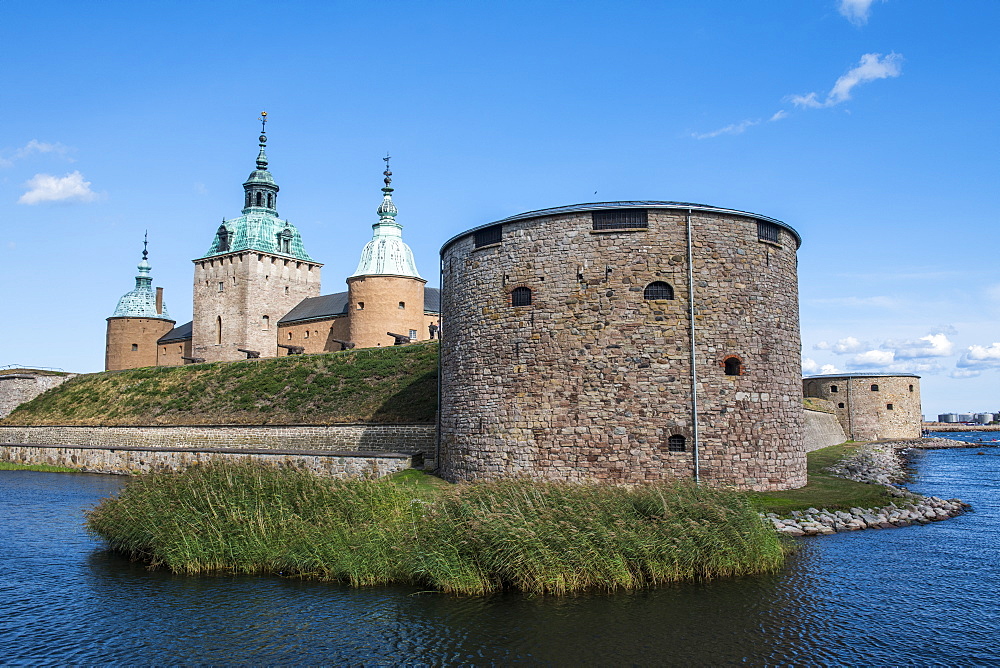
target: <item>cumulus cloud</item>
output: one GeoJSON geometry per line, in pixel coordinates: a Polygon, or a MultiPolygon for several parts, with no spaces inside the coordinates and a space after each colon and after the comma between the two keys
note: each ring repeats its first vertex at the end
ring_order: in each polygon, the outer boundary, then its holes
{"type": "Polygon", "coordinates": [[[898,77],[901,73],[903,57],[899,54],[893,52],[883,57],[880,53],[870,53],[862,55],[859,64],[838,79],[822,101],[816,91],[803,95],[792,95],[787,99],[798,107],[809,108],[819,108],[830,107],[851,99],[851,94],[854,88],[861,84],[881,79],[898,77]]]}
{"type": "Polygon", "coordinates": [[[1000,368],[1000,342],[995,342],[988,346],[983,346],[977,345],[969,346],[959,359],[955,366],[961,368],[983,369],[996,368],[1000,368]]]}
{"type": "Polygon", "coordinates": [[[867,23],[871,6],[875,0],[840,0],[839,7],[839,13],[846,18],[853,24],[859,26],[867,23]]]}
{"type": "Polygon", "coordinates": [[[894,361],[895,355],[893,351],[872,349],[855,355],[850,359],[850,364],[855,367],[877,367],[888,366],[894,361]]]}
{"type": "Polygon", "coordinates": [[[911,359],[935,357],[946,357],[953,354],[953,344],[944,332],[921,337],[918,341],[886,342],[883,347],[895,349],[895,355],[897,359],[911,359]]]}
{"type": "Polygon", "coordinates": [[[977,369],[957,369],[952,371],[949,375],[950,377],[958,379],[976,377],[981,376],[982,372],[977,369]]]}
{"type": "Polygon", "coordinates": [[[804,358],[802,361],[802,369],[803,373],[812,375],[819,374],[833,374],[840,373],[840,370],[832,364],[821,364],[810,358],[804,358]]]}
{"type": "Polygon", "coordinates": [[[868,345],[863,343],[854,337],[849,336],[838,341],[832,344],[826,341],[821,341],[814,345],[814,349],[821,350],[829,350],[837,354],[849,354],[861,351],[861,350],[868,345]]]}
{"type": "Polygon", "coordinates": [[[91,190],[91,182],[85,181],[83,175],[77,170],[63,177],[58,177],[47,174],[37,174],[25,184],[30,189],[17,200],[19,204],[33,205],[45,202],[65,201],[89,202],[97,199],[98,195],[91,190]]]}

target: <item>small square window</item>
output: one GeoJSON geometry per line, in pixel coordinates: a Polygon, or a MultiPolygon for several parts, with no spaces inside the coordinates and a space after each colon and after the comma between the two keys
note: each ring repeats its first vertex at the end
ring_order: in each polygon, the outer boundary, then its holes
{"type": "Polygon", "coordinates": [[[136,344],[131,344],[131,350],[134,351],[138,351],[138,345],[136,344]]]}
{"type": "Polygon", "coordinates": [[[841,402],[836,406],[841,409],[845,408],[845,403],[841,402]]]}
{"type": "Polygon", "coordinates": [[[831,393],[835,393],[839,392],[839,389],[837,385],[831,385],[830,390],[831,393]]]}
{"type": "Polygon", "coordinates": [[[892,403],[888,403],[890,404],[887,404],[887,410],[894,410],[894,407],[892,403]]]}
{"type": "Polygon", "coordinates": [[[357,305],[357,310],[362,310],[366,307],[365,306],[364,302],[358,302],[357,305]]]}
{"type": "Polygon", "coordinates": [[[417,337],[417,331],[412,329],[410,330],[409,331],[409,336],[411,340],[415,340],[417,337]]]}
{"type": "Polygon", "coordinates": [[[405,309],[405,302],[401,301],[399,302],[398,303],[398,308],[401,309],[405,309]]]}

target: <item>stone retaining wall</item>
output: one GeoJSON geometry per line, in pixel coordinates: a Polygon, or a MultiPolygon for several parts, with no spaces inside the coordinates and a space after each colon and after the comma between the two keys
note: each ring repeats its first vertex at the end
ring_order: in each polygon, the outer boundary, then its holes
{"type": "Polygon", "coordinates": [[[19,405],[33,399],[47,390],[59,385],[78,374],[53,375],[33,373],[9,373],[0,375],[0,418],[6,417],[19,405]]]}
{"type": "Polygon", "coordinates": [[[174,448],[218,449],[222,448],[299,451],[359,452],[421,454],[429,459],[435,452],[435,425],[371,425],[357,424],[323,426],[160,426],[108,427],[48,426],[0,426],[0,444],[33,444],[107,447],[174,448]]]}
{"type": "Polygon", "coordinates": [[[806,409],[804,413],[804,444],[806,452],[810,452],[833,445],[844,443],[848,439],[838,419],[835,414],[806,409]]]}
{"type": "Polygon", "coordinates": [[[130,447],[111,448],[101,447],[13,444],[0,446],[0,461],[21,464],[39,464],[75,468],[85,472],[119,474],[147,473],[154,471],[176,471],[198,463],[252,459],[263,463],[304,469],[317,474],[338,477],[380,477],[412,467],[413,459],[410,455],[399,453],[346,452],[333,454],[328,452],[294,452],[271,450],[233,449],[202,450],[191,448],[152,448],[130,447]]]}

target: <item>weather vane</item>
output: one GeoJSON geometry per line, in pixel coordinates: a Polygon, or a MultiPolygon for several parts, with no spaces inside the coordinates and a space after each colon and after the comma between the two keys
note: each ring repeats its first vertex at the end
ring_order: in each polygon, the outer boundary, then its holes
{"type": "Polygon", "coordinates": [[[143,260],[146,260],[148,256],[148,230],[146,230],[144,236],[144,241],[143,260]]]}
{"type": "Polygon", "coordinates": [[[387,188],[391,182],[391,177],[392,173],[389,166],[390,156],[387,151],[387,155],[383,159],[386,163],[386,169],[384,173],[385,178],[384,181],[387,188]]]}
{"type": "Polygon", "coordinates": [[[260,116],[259,119],[261,121],[262,125],[262,134],[266,132],[265,127],[267,120],[267,113],[266,111],[262,111],[260,116]]]}

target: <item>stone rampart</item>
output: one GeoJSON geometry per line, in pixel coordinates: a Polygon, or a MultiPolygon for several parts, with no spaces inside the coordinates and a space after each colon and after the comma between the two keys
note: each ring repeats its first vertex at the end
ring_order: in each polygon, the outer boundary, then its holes
{"type": "Polygon", "coordinates": [[[897,374],[858,373],[850,374],[813,376],[803,379],[803,396],[828,400],[834,407],[835,413],[845,432],[852,441],[873,441],[882,439],[917,438],[921,436],[922,424],[919,376],[911,374],[897,374]]]}
{"type": "Polygon", "coordinates": [[[14,444],[0,446],[0,462],[62,466],[95,473],[129,474],[179,470],[195,464],[212,462],[250,460],[278,466],[286,466],[303,469],[317,474],[343,478],[354,477],[378,477],[388,475],[411,467],[414,459],[406,453],[324,452],[298,452],[224,448],[212,450],[186,448],[100,447],[14,444]]]}
{"type": "Polygon", "coordinates": [[[809,452],[845,442],[848,438],[835,414],[807,409],[804,412],[804,442],[805,450],[809,452]]]}
{"type": "Polygon", "coordinates": [[[19,405],[33,399],[47,390],[59,385],[78,374],[51,375],[45,374],[18,372],[20,373],[0,373],[0,418],[6,417],[19,405]]]}
{"type": "Polygon", "coordinates": [[[156,426],[112,427],[46,426],[0,426],[0,444],[29,444],[83,446],[110,448],[132,447],[149,448],[244,449],[298,451],[400,453],[433,457],[435,445],[435,425],[378,425],[356,424],[321,426],[156,426]]]}

